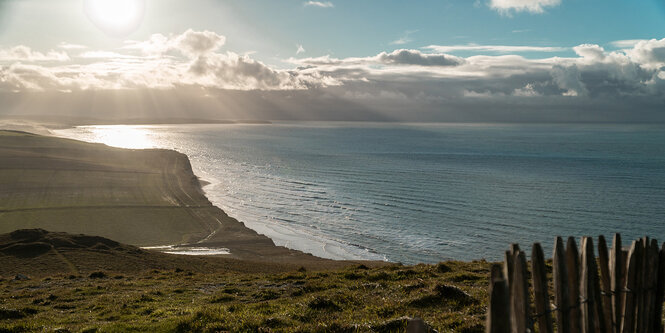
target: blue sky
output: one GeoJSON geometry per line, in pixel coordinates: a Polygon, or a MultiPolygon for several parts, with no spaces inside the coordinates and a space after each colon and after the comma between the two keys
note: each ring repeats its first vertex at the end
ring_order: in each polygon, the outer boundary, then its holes
{"type": "MultiPolygon", "coordinates": [[[[220,1],[208,0],[176,1],[172,0],[148,1],[144,18],[137,30],[124,36],[110,36],[99,30],[86,18],[81,1],[66,0],[58,2],[29,0],[5,0],[3,21],[0,25],[0,45],[30,44],[34,49],[49,49],[64,41],[111,49],[125,39],[144,39],[155,33],[179,33],[188,29],[215,31],[227,37],[227,47],[237,52],[254,51],[256,58],[277,65],[280,58],[294,56],[298,45],[302,45],[308,56],[332,55],[338,57],[367,56],[398,48],[418,48],[429,45],[521,45],[567,47],[567,51],[554,55],[570,55],[572,46],[586,43],[602,45],[607,49],[614,49],[610,42],[620,40],[662,38],[665,34],[665,2],[655,0],[633,1],[563,0],[559,5],[543,7],[544,13],[510,10],[503,13],[490,7],[489,1],[451,0],[400,1],[396,0],[369,1],[343,0],[331,1],[332,7],[307,6],[303,1],[284,0],[244,1],[220,1]],[[401,39],[404,43],[399,44],[390,43],[401,39]]],[[[518,53],[528,57],[535,57],[534,52],[518,53]]],[[[478,52],[452,52],[464,56],[478,52]]]]}
{"type": "MultiPolygon", "coordinates": [[[[385,0],[276,1],[154,0],[0,0],[0,90],[16,94],[61,92],[120,91],[177,89],[189,92],[201,87],[203,97],[220,96],[226,90],[282,92],[270,104],[306,109],[293,100],[293,95],[308,95],[308,103],[324,98],[337,98],[323,118],[330,118],[334,108],[352,107],[363,112],[381,113],[398,104],[386,117],[390,119],[436,119],[484,119],[486,112],[470,118],[471,109],[502,105],[497,114],[528,105],[545,105],[560,111],[564,121],[571,114],[579,115],[581,110],[598,110],[609,97],[626,99],[624,110],[637,104],[649,111],[648,117],[640,114],[633,119],[662,117],[656,110],[663,105],[665,73],[665,3],[661,1],[531,0],[446,0],[407,1],[385,0]]],[[[618,109],[607,120],[632,119],[633,115],[618,109]]],[[[603,115],[595,114],[590,120],[604,121],[603,115]]],[[[511,119],[517,116],[509,111],[504,118],[511,119]]],[[[212,110],[220,105],[201,108],[212,110]]]]}

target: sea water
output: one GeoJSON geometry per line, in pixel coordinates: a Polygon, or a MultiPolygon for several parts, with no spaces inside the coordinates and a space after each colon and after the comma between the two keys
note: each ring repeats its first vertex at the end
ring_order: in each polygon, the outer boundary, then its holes
{"type": "Polygon", "coordinates": [[[499,260],[510,243],[516,242],[527,248],[532,242],[541,242],[549,252],[555,236],[607,235],[620,231],[625,241],[645,235],[665,241],[665,127],[646,125],[421,124],[308,122],[266,124],[182,125],[146,126],[87,126],[55,131],[59,135],[126,148],[169,148],[188,154],[197,175],[211,183],[203,188],[212,202],[253,229],[272,238],[276,244],[334,259],[374,259],[408,263],[480,259],[499,260]]]}

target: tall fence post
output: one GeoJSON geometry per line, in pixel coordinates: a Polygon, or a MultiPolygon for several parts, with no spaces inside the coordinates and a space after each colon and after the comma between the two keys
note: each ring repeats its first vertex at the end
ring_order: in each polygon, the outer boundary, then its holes
{"type": "Polygon", "coordinates": [[[530,326],[528,312],[530,308],[529,305],[529,296],[527,278],[526,258],[524,252],[516,250],[513,255],[513,273],[511,295],[510,299],[511,303],[511,329],[513,333],[525,333],[530,326]]]}
{"type": "MultiPolygon", "coordinates": [[[[646,304],[644,326],[644,330],[648,333],[654,333],[654,322],[656,319],[660,322],[660,318],[655,318],[657,297],[657,285],[659,266],[659,255],[658,242],[656,239],[652,239],[648,246],[648,271],[643,272],[647,275],[643,293],[644,293],[646,300],[646,304]]],[[[662,305],[662,300],[660,300],[660,301],[662,305]]]]}
{"type": "Polygon", "coordinates": [[[635,332],[636,296],[638,273],[638,269],[641,265],[640,255],[641,249],[641,240],[633,241],[627,257],[626,280],[624,301],[622,308],[623,315],[622,326],[622,333],[631,333],[635,332]]]}
{"type": "Polygon", "coordinates": [[[571,306],[571,302],[569,298],[569,290],[568,271],[566,265],[566,257],[562,237],[556,237],[555,241],[553,257],[553,269],[554,291],[555,300],[557,308],[556,314],[558,333],[570,333],[570,314],[569,310],[571,306]]]}
{"type": "Polygon", "coordinates": [[[641,245],[641,263],[639,271],[638,269],[637,281],[638,285],[636,289],[637,305],[637,309],[635,317],[636,325],[636,332],[642,333],[642,332],[646,333],[645,321],[648,311],[647,305],[648,301],[648,296],[643,292],[647,289],[648,281],[649,249],[650,239],[647,237],[643,237],[641,245]]]}
{"type": "Polygon", "coordinates": [[[569,292],[569,298],[571,302],[571,306],[569,309],[569,316],[571,323],[571,333],[580,333],[582,328],[580,323],[581,317],[580,306],[580,285],[579,262],[579,254],[575,240],[573,237],[569,237],[567,241],[566,254],[566,263],[568,272],[569,292]]]}
{"type": "Polygon", "coordinates": [[[548,290],[547,275],[546,271],[543,251],[541,245],[538,243],[534,243],[532,249],[531,263],[532,271],[532,277],[534,293],[534,301],[536,312],[536,319],[538,323],[539,332],[548,333],[553,333],[553,329],[548,290]]]}
{"type": "Polygon", "coordinates": [[[612,317],[612,297],[609,266],[609,258],[607,246],[604,236],[600,234],[598,241],[598,262],[600,266],[602,289],[600,296],[602,302],[602,306],[604,326],[608,331],[613,331],[614,327],[612,317]]]}
{"type": "Polygon", "coordinates": [[[509,292],[506,279],[500,265],[493,265],[491,269],[491,275],[489,295],[490,295],[486,325],[486,333],[510,333],[509,292]]]}
{"type": "Polygon", "coordinates": [[[624,278],[625,268],[620,234],[616,233],[614,236],[612,249],[610,257],[611,291],[612,299],[612,307],[613,331],[615,333],[621,333],[622,309],[624,278]]]}
{"type": "Polygon", "coordinates": [[[654,332],[663,332],[663,326],[661,318],[662,318],[663,304],[665,296],[665,244],[664,242],[659,252],[659,263],[657,279],[656,298],[655,311],[654,315],[655,319],[654,326],[654,332]]]}

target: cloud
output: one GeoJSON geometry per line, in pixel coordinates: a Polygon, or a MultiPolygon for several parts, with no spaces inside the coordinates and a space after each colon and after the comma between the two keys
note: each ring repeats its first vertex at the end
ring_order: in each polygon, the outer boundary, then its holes
{"type": "Polygon", "coordinates": [[[58,48],[66,49],[69,50],[86,49],[87,47],[83,45],[78,44],[74,44],[62,42],[63,43],[58,44],[58,48]]]}
{"type": "Polygon", "coordinates": [[[210,54],[196,58],[190,65],[188,73],[184,78],[185,82],[211,88],[226,89],[253,90],[257,89],[262,90],[292,90],[305,89],[309,86],[317,84],[314,79],[310,81],[296,73],[275,70],[260,62],[247,57],[230,52],[224,54],[210,54]]]}
{"type": "Polygon", "coordinates": [[[513,11],[515,12],[544,13],[546,7],[554,7],[560,5],[561,0],[490,0],[489,5],[490,8],[498,11],[503,14],[510,15],[513,11]]]}
{"type": "MultiPolygon", "coordinates": [[[[68,59],[60,61],[43,61],[50,53],[39,53],[22,46],[0,51],[6,60],[0,63],[0,93],[40,91],[44,93],[66,91],[76,95],[83,91],[138,90],[181,91],[220,98],[234,96],[242,99],[248,109],[257,108],[268,114],[276,109],[293,110],[305,119],[339,119],[343,116],[355,118],[356,112],[367,112],[367,119],[380,119],[369,115],[380,114],[383,119],[471,121],[510,120],[510,114],[522,119],[562,121],[568,119],[603,120],[612,109],[618,119],[637,119],[637,114],[648,112],[650,119],[665,119],[665,112],[657,113],[665,103],[665,39],[638,41],[632,48],[609,51],[596,44],[582,44],[571,48],[575,53],[568,57],[550,56],[543,51],[540,57],[526,57],[514,54],[479,54],[462,57],[443,52],[460,48],[431,46],[420,50],[408,49],[387,50],[371,56],[338,58],[328,56],[285,59],[291,69],[279,69],[252,58],[251,54],[240,54],[224,49],[225,36],[212,32],[187,30],[181,34],[152,36],[145,41],[129,41],[121,48],[113,50],[87,50],[71,58],[53,55],[52,59],[68,59]]],[[[469,52],[522,50],[541,47],[523,46],[473,46],[469,52]]]]}
{"type": "Polygon", "coordinates": [[[190,29],[174,39],[177,48],[185,53],[193,55],[201,55],[216,50],[225,44],[226,38],[211,31],[194,31],[190,29]]]}
{"type": "Polygon", "coordinates": [[[631,40],[622,40],[612,41],[610,44],[613,46],[621,48],[631,48],[635,46],[638,42],[645,41],[644,39],[633,39],[631,40]]]}
{"type": "Polygon", "coordinates": [[[77,56],[81,58],[92,59],[140,59],[139,57],[108,51],[89,51],[81,53],[77,56]]]}
{"type": "Polygon", "coordinates": [[[465,61],[461,58],[444,54],[425,54],[415,50],[399,49],[401,50],[396,50],[390,53],[383,52],[376,56],[376,59],[383,64],[409,65],[430,66],[456,66],[461,64],[465,61]]]}
{"type": "Polygon", "coordinates": [[[486,52],[500,53],[523,52],[559,52],[566,51],[568,48],[560,47],[525,46],[503,45],[486,45],[469,44],[465,45],[429,45],[422,48],[438,52],[447,53],[461,51],[486,52]]]}
{"type": "Polygon", "coordinates": [[[527,97],[531,97],[540,96],[542,95],[536,91],[535,88],[534,84],[530,83],[521,88],[518,88],[513,91],[513,96],[527,97]]]}
{"type": "Polygon", "coordinates": [[[383,66],[424,66],[428,67],[443,66],[456,66],[464,63],[464,59],[459,57],[441,53],[433,54],[424,53],[418,50],[398,49],[391,52],[381,52],[375,56],[365,57],[353,57],[341,59],[334,58],[327,56],[308,58],[289,58],[288,62],[302,66],[383,66]]]}
{"type": "Polygon", "coordinates": [[[392,45],[403,45],[412,42],[413,40],[410,36],[418,31],[419,30],[406,30],[401,37],[397,39],[390,42],[389,44],[392,45]]]}
{"type": "Polygon", "coordinates": [[[14,62],[8,66],[0,68],[0,90],[26,90],[45,91],[54,90],[61,91],[123,89],[172,89],[179,86],[193,86],[216,89],[247,90],[296,90],[340,84],[338,80],[325,76],[318,72],[303,72],[274,69],[258,61],[251,58],[249,54],[241,55],[229,51],[223,52],[217,51],[225,44],[225,37],[210,31],[199,31],[187,30],[181,34],[169,35],[154,34],[146,41],[129,41],[121,48],[114,51],[94,50],[86,51],[71,59],[64,53],[51,52],[46,54],[35,52],[26,47],[22,46],[0,51],[0,58],[7,62],[14,62]],[[58,60],[67,63],[53,66],[45,66],[36,64],[47,60],[58,60]],[[31,64],[23,64],[19,62],[31,62],[31,64]]]}
{"type": "Polygon", "coordinates": [[[628,50],[627,54],[631,59],[632,61],[643,64],[650,68],[656,68],[665,66],[665,38],[658,40],[654,39],[648,40],[642,40],[636,43],[633,48],[628,50]]]}
{"type": "Polygon", "coordinates": [[[303,3],[304,6],[310,6],[322,8],[333,8],[334,6],[335,5],[331,2],[327,1],[324,2],[320,1],[308,1],[303,3]]]}
{"type": "Polygon", "coordinates": [[[62,51],[56,51],[52,50],[45,53],[34,51],[30,48],[24,45],[20,45],[7,49],[0,49],[0,62],[13,62],[17,61],[38,62],[60,62],[67,61],[70,59],[67,53],[62,51]]]}
{"type": "Polygon", "coordinates": [[[153,34],[147,41],[129,41],[125,42],[124,49],[133,50],[138,50],[147,55],[159,55],[174,51],[187,55],[197,56],[209,52],[217,50],[225,44],[226,37],[210,31],[195,31],[190,29],[181,34],[167,36],[160,34],[153,34]]]}
{"type": "Polygon", "coordinates": [[[573,47],[574,52],[580,56],[586,59],[593,61],[603,60],[605,57],[605,50],[598,45],[592,44],[582,44],[577,46],[573,47]]]}

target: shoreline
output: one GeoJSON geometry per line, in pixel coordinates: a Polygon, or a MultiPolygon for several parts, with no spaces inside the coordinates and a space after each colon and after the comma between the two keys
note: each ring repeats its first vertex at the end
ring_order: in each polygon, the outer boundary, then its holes
{"type": "MultiPolygon", "coordinates": [[[[192,200],[182,205],[176,205],[171,208],[172,212],[186,211],[203,225],[208,225],[206,233],[196,232],[185,237],[183,242],[160,242],[148,241],[145,245],[162,246],[175,244],[193,247],[225,248],[230,250],[230,255],[219,255],[220,257],[254,261],[268,261],[278,263],[300,264],[306,266],[342,266],[352,262],[368,262],[364,260],[340,261],[316,257],[312,255],[277,245],[269,237],[259,234],[236,219],[229,216],[220,208],[212,204],[203,190],[205,180],[201,181],[193,172],[189,158],[184,154],[169,150],[159,149],[137,150],[114,148],[101,144],[95,144],[54,136],[51,132],[51,136],[29,134],[32,140],[43,142],[50,141],[49,144],[63,145],[63,151],[73,148],[68,145],[80,145],[101,155],[107,154],[132,155],[151,155],[151,158],[166,158],[179,165],[176,177],[182,188],[173,189],[187,201],[192,200]],[[191,179],[190,184],[184,184],[186,179],[191,179]],[[211,221],[216,221],[216,226],[211,226],[211,221]]],[[[115,234],[128,236],[123,231],[107,229],[114,223],[100,223],[99,225],[74,223],[60,224],[60,230],[52,220],[65,219],[79,220],[78,212],[66,209],[61,212],[67,216],[51,217],[44,227],[54,231],[77,232],[103,236],[113,239],[115,234]],[[100,227],[99,232],[79,232],[93,229],[100,227]]],[[[99,214],[112,214],[96,217],[96,220],[114,220],[108,216],[127,214],[130,218],[138,218],[130,212],[138,207],[112,206],[99,208],[99,214]]],[[[21,229],[29,227],[43,227],[39,222],[31,221],[28,226],[19,223],[21,229]]],[[[126,239],[120,239],[121,242],[143,246],[135,241],[127,241],[138,237],[131,235],[126,239]]],[[[57,210],[59,207],[47,207],[48,215],[57,210]]],[[[11,224],[3,223],[4,231],[11,231],[11,224]]],[[[21,215],[18,211],[19,207],[14,207],[10,214],[21,215]]],[[[153,214],[146,208],[141,214],[153,214]]],[[[21,217],[14,217],[16,221],[21,221],[21,217]]],[[[152,218],[143,218],[142,223],[152,218]]],[[[10,219],[4,216],[2,221],[10,219]]],[[[15,140],[20,147],[20,140],[15,140]]],[[[157,223],[164,223],[159,218],[157,223]]]]}
{"type": "MultiPolygon", "coordinates": [[[[237,207],[226,206],[224,199],[214,191],[214,187],[221,184],[218,175],[207,174],[205,167],[200,160],[197,167],[197,158],[192,159],[188,156],[195,176],[197,177],[204,195],[212,204],[242,223],[248,228],[271,239],[275,245],[313,255],[320,258],[335,260],[363,260],[388,262],[386,256],[358,245],[350,244],[323,234],[317,234],[313,232],[292,227],[277,220],[268,222],[256,217],[252,214],[237,207]]],[[[130,148],[123,142],[119,142],[104,140],[105,135],[92,132],[87,127],[95,127],[95,125],[85,125],[83,126],[74,126],[64,129],[55,127],[51,135],[56,137],[72,139],[81,141],[102,143],[114,147],[129,149],[164,149],[175,150],[186,155],[191,154],[197,155],[197,152],[193,152],[186,149],[178,149],[168,146],[161,145],[146,136],[146,145],[139,145],[135,148],[130,148]]],[[[172,124],[165,124],[162,126],[172,126],[172,124]]],[[[188,124],[192,125],[207,125],[205,124],[188,124]]],[[[162,244],[168,246],[174,244],[162,244]]]]}

